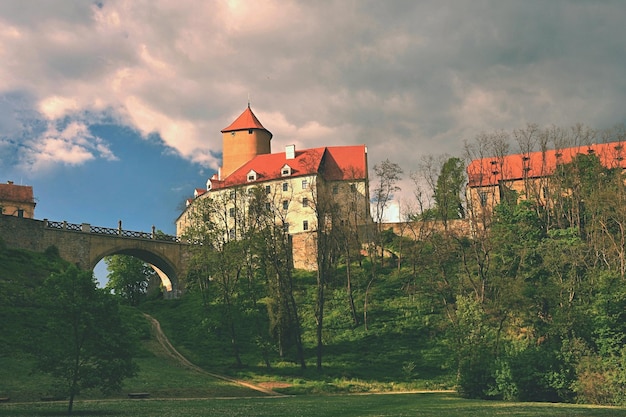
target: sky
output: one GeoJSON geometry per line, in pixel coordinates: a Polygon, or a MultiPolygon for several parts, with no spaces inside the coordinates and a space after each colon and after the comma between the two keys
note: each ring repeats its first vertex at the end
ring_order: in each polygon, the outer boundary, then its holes
{"type": "Polygon", "coordinates": [[[35,218],[116,228],[119,219],[126,230],[149,231],[152,226],[172,235],[185,200],[215,172],[221,161],[221,130],[242,113],[248,104],[264,126],[273,133],[272,150],[278,153],[291,143],[299,149],[323,146],[367,144],[370,168],[387,158],[404,169],[403,192],[409,194],[406,179],[424,155],[462,155],[463,144],[483,132],[519,129],[530,123],[568,127],[578,123],[602,130],[626,122],[626,0],[395,0],[383,1],[351,0],[215,0],[1,0],[0,5],[0,180],[33,186],[37,203],[35,218]]]}

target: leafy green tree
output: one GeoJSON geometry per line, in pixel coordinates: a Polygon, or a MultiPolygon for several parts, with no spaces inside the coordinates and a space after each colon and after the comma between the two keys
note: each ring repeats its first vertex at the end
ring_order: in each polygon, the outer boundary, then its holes
{"type": "Polygon", "coordinates": [[[146,296],[149,283],[157,276],[153,268],[139,259],[128,255],[113,255],[105,258],[105,262],[108,270],[108,282],[105,288],[112,291],[117,295],[128,302],[132,306],[137,306],[146,296]]]}
{"type": "Polygon", "coordinates": [[[81,270],[74,266],[69,266],[66,270],[53,274],[45,280],[39,292],[39,299],[47,314],[47,323],[40,336],[40,341],[34,346],[38,370],[50,374],[61,382],[59,386],[60,393],[69,397],[68,413],[72,412],[75,397],[84,389],[97,388],[104,392],[113,392],[120,389],[122,381],[136,373],[137,367],[132,359],[136,348],[134,340],[122,321],[116,300],[103,289],[98,289],[91,272],[81,270]]]}
{"type": "Polygon", "coordinates": [[[436,187],[434,191],[434,198],[437,210],[437,217],[443,221],[446,228],[448,220],[462,218],[465,216],[461,195],[465,181],[464,166],[463,162],[460,158],[452,157],[447,160],[443,165],[439,176],[436,183],[436,187]]]}

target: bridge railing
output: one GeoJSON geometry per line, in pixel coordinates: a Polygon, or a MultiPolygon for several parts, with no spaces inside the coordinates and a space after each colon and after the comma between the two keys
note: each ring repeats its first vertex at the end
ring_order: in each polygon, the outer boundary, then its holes
{"type": "Polygon", "coordinates": [[[122,222],[118,221],[118,228],[111,228],[96,226],[92,226],[86,223],[80,224],[76,224],[63,221],[50,221],[44,218],[44,227],[55,229],[73,231],[103,235],[105,235],[140,239],[145,239],[180,243],[180,239],[176,236],[164,234],[156,231],[154,225],[151,232],[135,231],[125,230],[121,228],[122,222]]]}

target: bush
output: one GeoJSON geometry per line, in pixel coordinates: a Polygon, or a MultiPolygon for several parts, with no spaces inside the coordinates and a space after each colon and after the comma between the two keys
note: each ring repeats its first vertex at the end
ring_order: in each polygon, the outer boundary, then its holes
{"type": "Polygon", "coordinates": [[[575,379],[574,369],[567,353],[568,344],[558,347],[550,343],[538,345],[531,345],[511,351],[494,361],[493,374],[494,383],[489,393],[491,397],[505,400],[524,401],[547,401],[551,402],[570,401],[574,398],[572,387],[575,379]]]}
{"type": "Polygon", "coordinates": [[[626,347],[617,355],[613,355],[605,357],[596,354],[590,353],[580,358],[576,367],[577,378],[573,385],[573,389],[577,395],[577,402],[607,405],[626,405],[626,347]]]}
{"type": "Polygon", "coordinates": [[[459,365],[458,393],[465,398],[479,398],[483,399],[494,398],[495,374],[494,370],[495,366],[495,360],[493,354],[485,349],[480,349],[469,357],[462,359],[459,365]]]}

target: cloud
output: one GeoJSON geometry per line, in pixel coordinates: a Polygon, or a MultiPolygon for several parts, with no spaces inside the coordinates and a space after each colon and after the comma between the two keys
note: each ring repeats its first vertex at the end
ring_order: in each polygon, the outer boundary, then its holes
{"type": "Polygon", "coordinates": [[[52,122],[41,136],[23,143],[18,154],[18,167],[27,172],[44,172],[56,165],[77,166],[99,157],[113,162],[118,159],[103,140],[91,134],[86,124],[78,122],[71,122],[59,130],[52,122]]]}
{"type": "MultiPolygon", "coordinates": [[[[123,0],[40,2],[37,7],[24,7],[20,0],[4,0],[0,6],[0,96],[16,90],[28,96],[32,111],[39,113],[49,135],[31,135],[27,154],[33,168],[58,164],[76,164],[110,156],[97,137],[77,133],[85,142],[70,140],[50,126],[69,120],[88,127],[100,112],[148,137],[158,134],[165,147],[185,158],[213,169],[220,165],[221,129],[229,124],[244,108],[250,95],[254,112],[273,134],[276,151],[289,142],[302,147],[364,143],[370,147],[370,165],[389,157],[410,171],[420,153],[459,153],[463,141],[482,131],[519,128],[527,123],[567,125],[581,122],[600,128],[624,121],[623,109],[626,102],[626,56],[623,49],[625,9],[620,1],[591,2],[556,0],[546,3],[478,0],[474,2],[404,1],[265,1],[123,0]]],[[[0,115],[0,139],[23,137],[18,116],[0,115]]]]}

